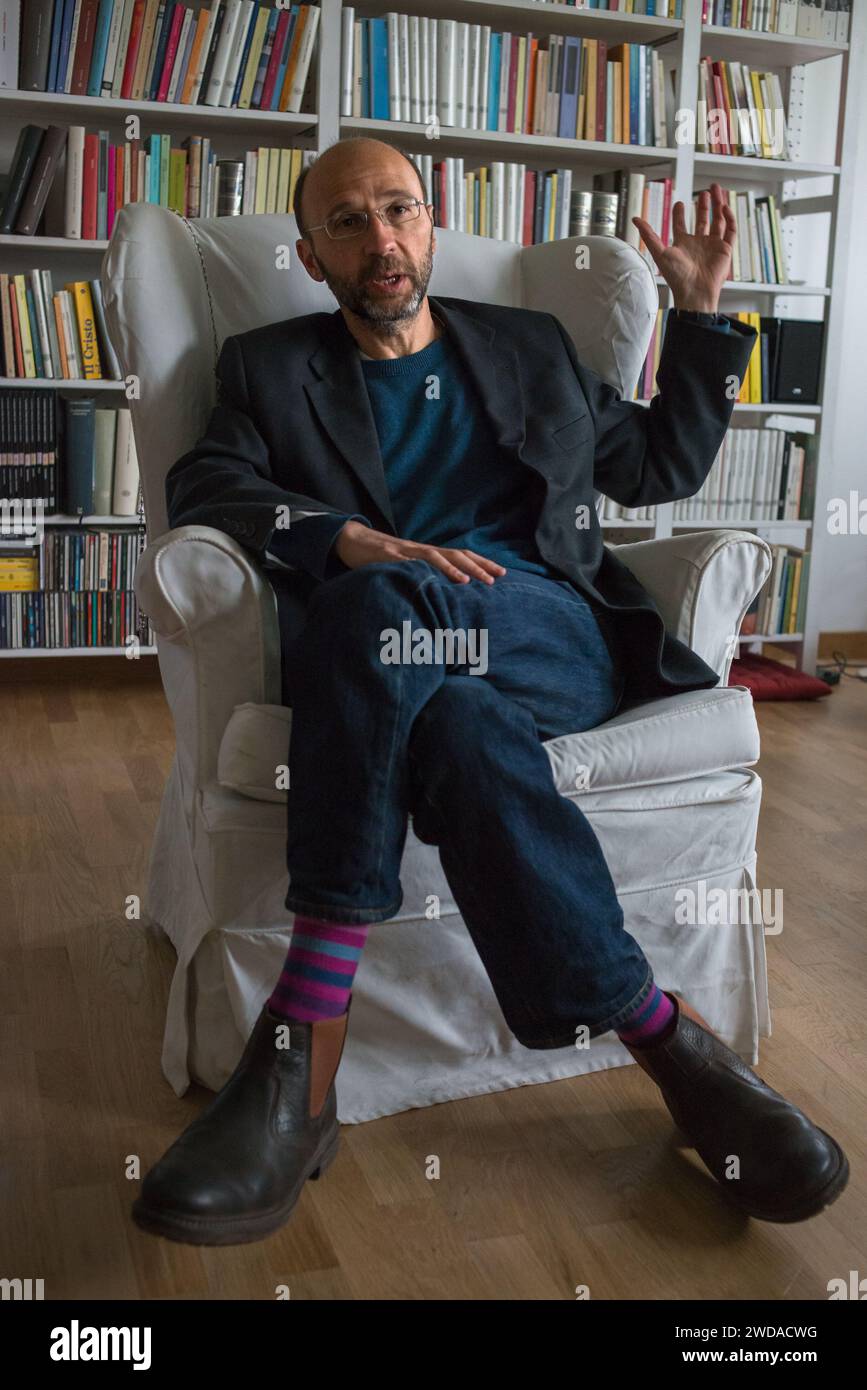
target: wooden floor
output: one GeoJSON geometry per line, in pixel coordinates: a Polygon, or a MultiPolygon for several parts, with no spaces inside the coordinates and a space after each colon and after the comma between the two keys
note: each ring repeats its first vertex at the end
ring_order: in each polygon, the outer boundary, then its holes
{"type": "Polygon", "coordinates": [[[867,687],[849,679],[819,703],[759,705],[764,796],[759,845],[759,883],[784,889],[785,930],[767,938],[774,1028],[756,1069],[842,1143],[853,1171],[847,1191],[824,1215],[790,1227],[751,1222],[730,1211],[695,1153],[679,1146],[657,1089],[637,1066],[412,1111],[342,1131],[341,1154],[323,1182],[307,1185],[288,1226],[262,1243],[225,1249],[193,1248],[140,1233],[128,1214],[138,1186],[125,1175],[132,1155],[147,1169],[212,1095],[196,1086],[178,1100],[160,1071],[161,1034],[173,961],[172,947],[124,916],[126,899],[144,890],[148,847],[173,749],[173,730],[158,680],[141,669],[97,676],[92,662],[72,678],[33,674],[28,683],[0,688],[0,903],[0,1146],[0,1277],[44,1278],[46,1298],[274,1298],[276,1285],[289,1284],[292,1299],[573,1299],[576,1285],[588,1285],[592,1299],[826,1299],[828,1279],[867,1267],[867,687]],[[435,1183],[422,1176],[427,1154],[440,1154],[444,1175],[435,1183]]]}

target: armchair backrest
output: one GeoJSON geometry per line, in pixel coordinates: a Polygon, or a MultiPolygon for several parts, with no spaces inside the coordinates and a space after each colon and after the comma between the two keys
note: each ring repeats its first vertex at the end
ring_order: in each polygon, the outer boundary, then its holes
{"type": "MultiPolygon", "coordinates": [[[[310,279],[294,252],[298,228],[293,214],[187,220],[156,205],[136,202],[121,209],[101,268],[108,328],[124,374],[138,379],[129,401],[141,472],[148,534],[151,540],[168,530],[163,482],[170,466],[201,436],[216,398],[215,363],[224,338],[264,324],[316,311],[333,311],[337,304],[327,287],[310,279]]],[[[573,339],[580,360],[625,396],[631,397],[650,340],[658,304],[658,291],[646,260],[624,242],[610,237],[570,238],[529,247],[438,228],[431,293],[555,312],[573,339]]]]}

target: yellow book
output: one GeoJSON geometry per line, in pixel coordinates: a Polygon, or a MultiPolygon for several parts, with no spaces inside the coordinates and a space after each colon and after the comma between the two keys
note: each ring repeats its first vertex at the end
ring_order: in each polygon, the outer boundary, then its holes
{"type": "Polygon", "coordinates": [[[269,163],[269,148],[260,146],[257,153],[256,183],[254,213],[265,213],[267,209],[266,203],[267,198],[269,163]]]}
{"type": "Polygon", "coordinates": [[[300,149],[295,148],[290,151],[291,157],[290,180],[289,187],[288,206],[289,212],[293,211],[295,187],[302,168],[302,158],[300,149]]]}
{"type": "Polygon", "coordinates": [[[547,240],[555,240],[555,222],[557,201],[558,179],[558,175],[555,170],[551,177],[551,189],[548,222],[546,237],[547,240]]]}
{"type": "Polygon", "coordinates": [[[579,81],[576,129],[574,139],[583,139],[586,99],[585,95],[586,85],[587,41],[581,39],[581,47],[578,60],[579,66],[579,81]]]}
{"type": "Polygon", "coordinates": [[[514,127],[515,133],[523,133],[524,101],[524,92],[528,43],[527,36],[521,35],[519,40],[515,100],[514,127]]]}
{"type": "Polygon", "coordinates": [[[466,224],[464,230],[471,234],[476,231],[473,225],[475,205],[475,171],[470,171],[465,176],[466,194],[465,198],[466,210],[466,224]]]}
{"type": "Polygon", "coordinates": [[[487,208],[488,186],[488,167],[483,165],[479,171],[480,187],[480,198],[479,202],[480,208],[480,235],[484,236],[488,236],[488,221],[487,208]]]}
{"type": "Polygon", "coordinates": [[[279,151],[276,202],[275,211],[281,214],[287,213],[288,205],[289,182],[291,167],[291,150],[282,147],[279,151]]]}
{"type": "Polygon", "coordinates": [[[30,319],[28,309],[26,276],[22,274],[17,274],[13,277],[15,286],[19,321],[19,328],[24,365],[24,373],[26,378],[36,378],[35,358],[32,341],[30,319]]]}
{"type": "MultiPolygon", "coordinates": [[[[736,403],[749,403],[750,399],[750,384],[752,368],[752,354],[742,380],[740,390],[736,399],[736,403]]],[[[749,314],[745,311],[738,311],[734,316],[739,322],[749,323],[749,314]]]]}
{"type": "Polygon", "coordinates": [[[752,312],[749,317],[749,322],[756,330],[757,335],[752,355],[753,367],[753,383],[755,394],[751,399],[752,404],[763,403],[763,385],[761,371],[761,352],[760,348],[761,316],[759,312],[752,312]]]}
{"type": "Polygon", "coordinates": [[[68,283],[64,288],[72,294],[75,307],[79,341],[84,372],[84,379],[100,379],[102,375],[98,347],[96,324],[89,282],[85,281],[68,283]]]}
{"type": "Polygon", "coordinates": [[[771,158],[771,145],[768,136],[768,126],[764,108],[765,104],[758,72],[751,71],[749,75],[757,111],[760,135],[762,158],[771,158]]]}
{"type": "Polygon", "coordinates": [[[277,192],[279,169],[279,149],[271,148],[269,152],[266,200],[266,212],[273,213],[278,212],[277,201],[277,192]]]}
{"type": "MultiPolygon", "coordinates": [[[[210,22],[210,10],[206,7],[201,9],[196,21],[196,28],[191,48],[187,70],[181,91],[176,100],[182,104],[190,104],[194,84],[199,68],[202,47],[210,22]]],[[[267,23],[267,10],[265,12],[267,23]]]]}
{"type": "Polygon", "coordinates": [[[0,592],[20,592],[39,589],[39,565],[37,557],[5,557],[0,553],[0,592]]]}
{"type": "Polygon", "coordinates": [[[613,92],[613,139],[615,143],[623,143],[622,108],[622,85],[623,65],[620,61],[609,66],[609,78],[613,74],[614,87],[613,92]]]}
{"type": "Polygon", "coordinates": [[[584,138],[588,140],[596,140],[596,99],[598,42],[592,38],[584,41],[587,45],[586,64],[584,119],[584,138]]]}
{"type": "Polygon", "coordinates": [[[260,8],[253,34],[244,78],[239,96],[238,105],[239,109],[248,109],[250,105],[270,14],[269,8],[264,6],[260,8]]]}
{"type": "Polygon", "coordinates": [[[169,198],[168,205],[170,210],[174,210],[182,216],[186,216],[186,150],[173,148],[170,152],[169,179],[169,198]]]}

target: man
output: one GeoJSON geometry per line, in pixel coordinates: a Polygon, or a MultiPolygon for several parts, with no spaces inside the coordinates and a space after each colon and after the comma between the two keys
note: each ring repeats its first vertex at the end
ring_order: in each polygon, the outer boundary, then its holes
{"type": "Polygon", "coordinates": [[[687,234],[682,203],[673,208],[673,244],[665,248],[642,218],[634,220],[675,297],[658,372],[660,392],[648,408],[626,401],[582,364],[555,316],[427,294],[436,242],[426,191],[414,162],[381,141],[355,138],[332,147],[303,173],[295,193],[299,258],[314,281],[327,282],[340,308],[274,324],[225,340],[218,365],[219,399],[204,437],[169,470],[166,486],[171,526],[199,523],[224,529],[273,566],[283,638],[284,700],[293,710],[288,801],[288,907],[296,916],[288,958],[231,1079],[147,1176],[133,1214],[144,1228],[193,1244],[257,1240],[286,1222],[305,1183],[330,1165],[338,1146],[334,1077],[342,1053],[353,981],[369,927],[396,915],[402,900],[399,871],[410,812],[419,838],[438,847],[446,876],[513,1034],[528,1048],[569,1047],[582,1024],[591,1038],[613,1029],[656,1084],[676,1121],[739,1210],[768,1221],[804,1220],[834,1200],[847,1182],[848,1162],[835,1141],[753,1073],[680,997],[659,988],[639,944],[629,935],[598,840],[580,809],[556,790],[542,740],[599,725],[625,701],[717,685],[717,673],[668,634],[648,594],[601,543],[593,487],[632,507],[697,493],[720,447],[755,339],[755,331],[716,313],[735,238],[735,221],[717,185],[700,199],[695,235],[687,234]],[[468,639],[446,659],[395,659],[391,633],[468,639]]]}

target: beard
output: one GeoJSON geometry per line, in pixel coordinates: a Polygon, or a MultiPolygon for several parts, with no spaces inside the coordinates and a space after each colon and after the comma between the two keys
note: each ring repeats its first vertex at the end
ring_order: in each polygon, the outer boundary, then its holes
{"type": "Polygon", "coordinates": [[[381,262],[365,269],[361,280],[343,278],[329,271],[314,253],[315,262],[337,302],[362,320],[374,326],[386,336],[408,320],[415,318],[425,297],[432,273],[433,259],[433,227],[428,245],[418,266],[381,262]],[[382,300],[369,289],[367,282],[371,279],[381,278],[398,273],[405,275],[410,283],[400,299],[382,300]]]}

